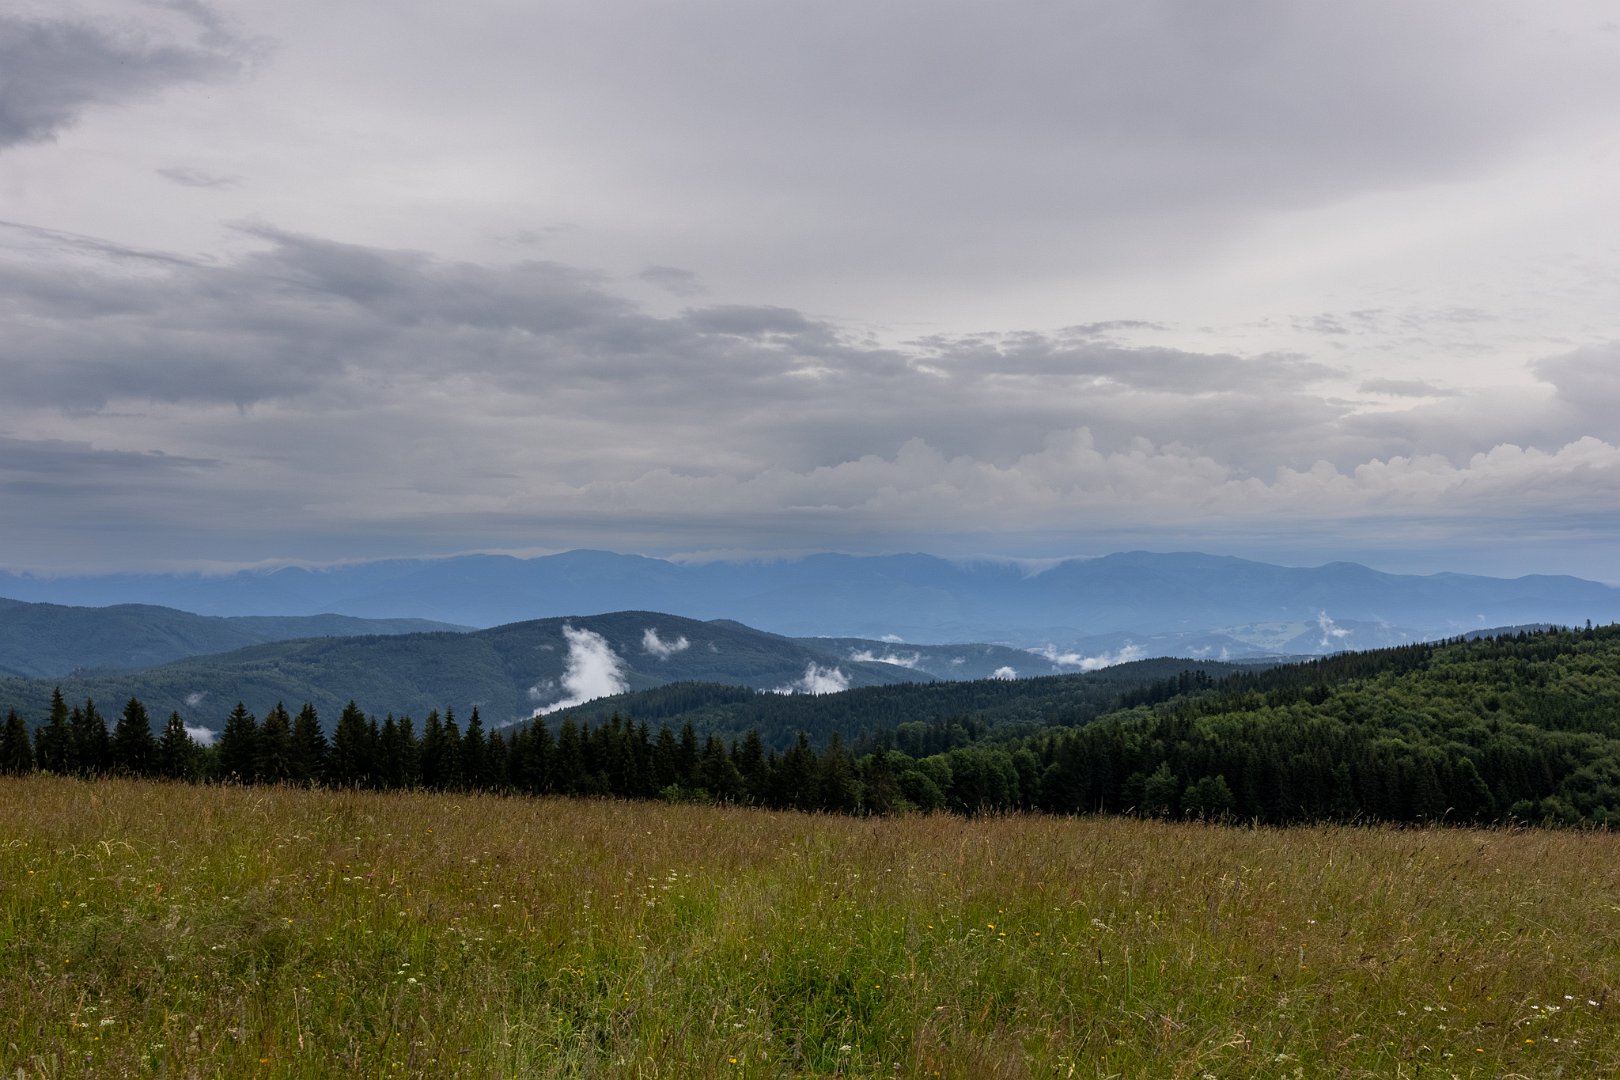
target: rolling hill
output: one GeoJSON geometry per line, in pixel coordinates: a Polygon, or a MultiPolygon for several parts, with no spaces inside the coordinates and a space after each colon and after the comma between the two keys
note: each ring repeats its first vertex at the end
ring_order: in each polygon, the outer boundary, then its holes
{"type": "Polygon", "coordinates": [[[222,654],[194,657],[137,671],[89,673],[61,679],[0,679],[0,708],[14,708],[35,723],[45,716],[52,688],[59,684],[70,701],[91,698],[109,707],[139,696],[159,723],[173,710],[196,726],[216,728],[239,699],[260,715],[279,700],[294,705],[312,701],[329,722],[351,698],[369,710],[422,716],[431,709],[453,708],[463,715],[476,705],[494,726],[572,701],[684,681],[724,682],[760,690],[810,693],[930,679],[924,671],[894,663],[851,659],[851,652],[884,648],[883,642],[825,643],[781,637],[727,621],[702,622],[648,611],[521,622],[481,631],[310,639],[260,644],[222,654]]]}
{"type": "Polygon", "coordinates": [[[303,638],[395,635],[433,631],[459,631],[466,628],[420,619],[368,619],[330,614],[303,616],[207,616],[151,605],[126,604],[102,608],[75,607],[0,599],[0,675],[47,678],[100,669],[139,669],[193,656],[224,652],[261,643],[303,638]]]}

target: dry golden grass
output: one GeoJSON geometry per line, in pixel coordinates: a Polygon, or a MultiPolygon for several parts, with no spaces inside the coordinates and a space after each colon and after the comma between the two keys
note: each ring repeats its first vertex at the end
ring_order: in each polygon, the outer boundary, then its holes
{"type": "Polygon", "coordinates": [[[204,787],[32,777],[0,781],[0,1056],[4,1076],[409,1076],[1402,1077],[1601,1077],[1619,1075],[1620,837],[1602,833],[1321,828],[1272,831],[1108,819],[926,817],[870,820],[630,803],[204,787]]]}

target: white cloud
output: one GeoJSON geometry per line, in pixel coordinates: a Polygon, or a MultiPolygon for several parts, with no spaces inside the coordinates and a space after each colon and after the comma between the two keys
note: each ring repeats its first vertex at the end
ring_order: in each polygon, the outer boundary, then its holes
{"type": "Polygon", "coordinates": [[[840,692],[849,689],[850,679],[837,667],[825,668],[812,661],[807,664],[804,674],[799,680],[777,687],[774,692],[781,694],[804,694],[819,695],[840,692]]]}
{"type": "Polygon", "coordinates": [[[215,742],[216,734],[212,729],[204,726],[184,725],[184,729],[189,736],[200,745],[210,746],[215,742]]]}
{"type": "Polygon", "coordinates": [[[535,710],[533,715],[537,716],[578,706],[588,701],[625,692],[628,688],[622,661],[603,636],[587,629],[579,629],[565,624],[562,630],[569,649],[561,685],[567,697],[535,710]]]}
{"type": "Polygon", "coordinates": [[[1051,644],[1027,650],[1044,658],[1055,665],[1065,667],[1073,667],[1084,673],[1141,659],[1145,651],[1136,643],[1130,643],[1113,653],[1105,653],[1089,656],[1072,651],[1061,652],[1051,644]]]}
{"type": "Polygon", "coordinates": [[[206,697],[205,693],[200,691],[196,691],[186,695],[183,702],[189,707],[194,708],[200,705],[206,697]]]}
{"type": "Polygon", "coordinates": [[[1318,627],[1322,633],[1318,645],[1323,648],[1344,648],[1346,640],[1352,636],[1353,631],[1347,628],[1339,627],[1326,611],[1322,609],[1319,613],[1317,620],[1318,627]]]}
{"type": "Polygon", "coordinates": [[[646,653],[656,657],[660,660],[666,660],[671,656],[686,650],[690,647],[690,643],[684,635],[678,637],[674,640],[666,642],[660,638],[656,628],[645,628],[643,636],[643,648],[646,653]]]}
{"type": "Polygon", "coordinates": [[[1017,678],[1017,670],[1009,666],[1000,666],[992,673],[991,678],[998,680],[1012,680],[1017,678]]]}
{"type": "Polygon", "coordinates": [[[879,640],[886,643],[893,644],[900,644],[904,643],[904,638],[898,635],[888,633],[880,636],[879,640]]]}
{"type": "Polygon", "coordinates": [[[920,653],[900,654],[891,649],[880,655],[871,650],[852,650],[848,658],[854,662],[870,662],[890,664],[914,670],[920,663],[922,658],[920,653]]]}

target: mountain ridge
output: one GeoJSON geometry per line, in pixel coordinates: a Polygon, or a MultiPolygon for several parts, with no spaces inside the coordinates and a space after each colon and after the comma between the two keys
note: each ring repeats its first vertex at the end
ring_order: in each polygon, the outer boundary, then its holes
{"type": "Polygon", "coordinates": [[[1069,651],[1103,635],[1166,636],[1160,650],[1198,656],[1198,648],[1297,649],[1374,648],[1503,624],[1604,622],[1620,617],[1620,588],[1565,575],[1532,574],[1510,579],[1461,574],[1399,575],[1340,560],[1315,567],[1289,567],[1223,555],[1138,550],[1055,562],[1034,572],[1014,562],[955,560],[920,553],[863,556],[823,553],[798,559],[688,562],[583,549],[546,556],[469,555],[442,559],[397,559],[316,569],[289,567],[216,576],[139,575],[46,579],[0,574],[0,595],[59,603],[157,603],[203,614],[301,615],[325,611],[366,618],[425,618],[484,628],[539,618],[644,610],[676,612],[700,620],[726,618],[786,636],[889,637],[930,644],[976,641],[1069,651]]]}

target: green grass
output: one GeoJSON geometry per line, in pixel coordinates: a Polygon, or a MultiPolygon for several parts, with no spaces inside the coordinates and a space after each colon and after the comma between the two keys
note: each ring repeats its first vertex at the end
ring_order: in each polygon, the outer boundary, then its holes
{"type": "Polygon", "coordinates": [[[1620,838],[1609,833],[1325,828],[1256,830],[1111,819],[921,817],[875,820],[629,803],[230,788],[32,777],[0,781],[0,1061],[4,1077],[476,1076],[1413,1077],[1594,1077],[1620,1074],[1620,838]]]}

